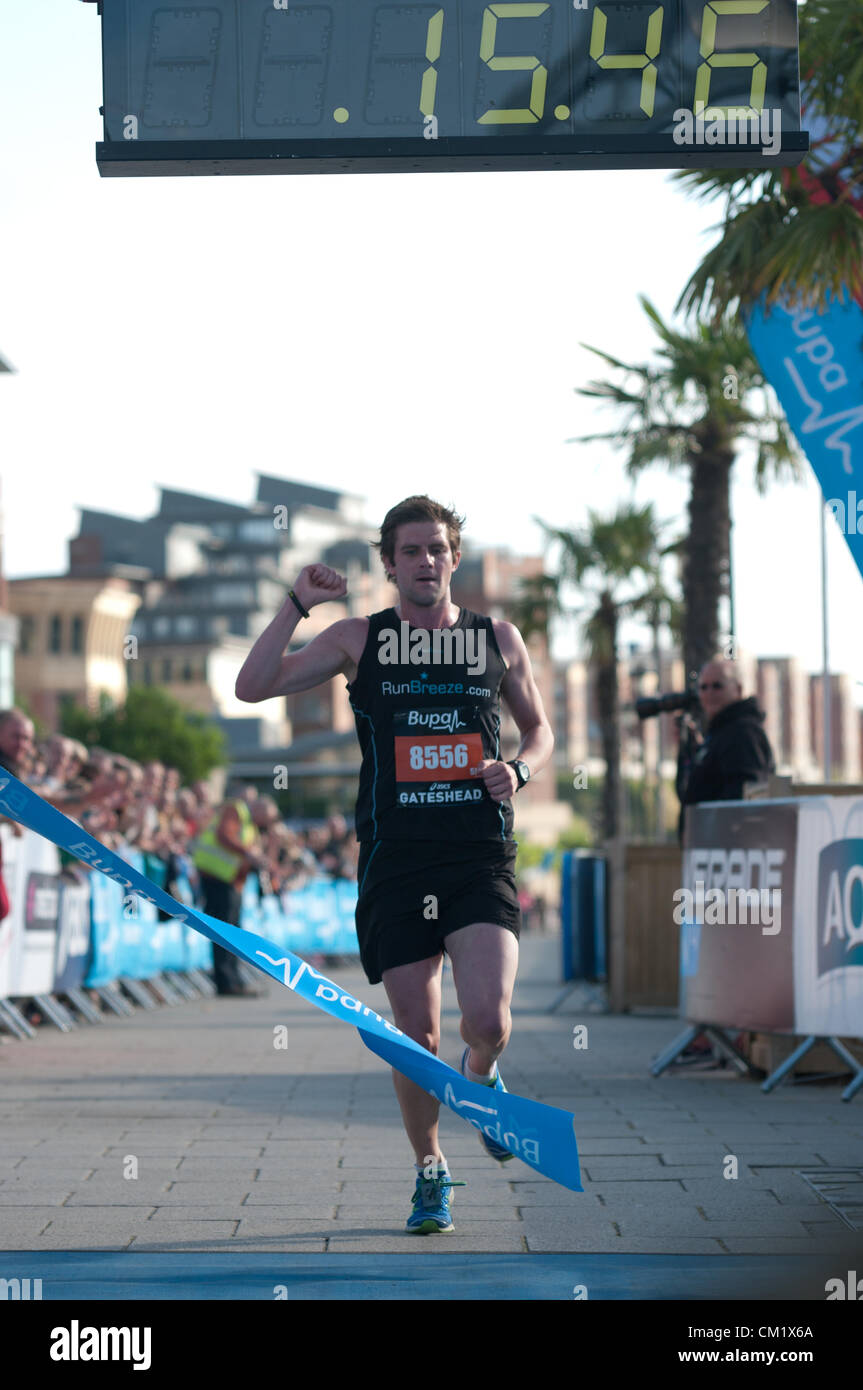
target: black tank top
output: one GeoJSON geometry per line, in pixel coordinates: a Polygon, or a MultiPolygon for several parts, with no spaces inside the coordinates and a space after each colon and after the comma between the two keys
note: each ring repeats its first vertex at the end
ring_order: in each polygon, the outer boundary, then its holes
{"type": "Polygon", "coordinates": [[[481,759],[500,759],[499,687],[507,669],[497,644],[490,618],[462,608],[454,628],[426,629],[412,627],[391,608],[370,616],[368,634],[355,679],[347,685],[363,756],[356,809],[356,835],[361,844],[384,840],[463,840],[493,842],[512,840],[513,815],[511,801],[495,802],[473,769],[481,759]]]}

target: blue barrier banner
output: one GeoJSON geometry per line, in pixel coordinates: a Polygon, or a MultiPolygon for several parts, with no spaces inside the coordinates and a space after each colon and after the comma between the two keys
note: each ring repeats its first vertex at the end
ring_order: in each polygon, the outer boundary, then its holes
{"type": "Polygon", "coordinates": [[[52,993],[61,994],[84,983],[91,949],[90,908],[90,897],[89,886],[85,883],[72,883],[61,880],[60,886],[56,952],[52,993]]]}
{"type": "Polygon", "coordinates": [[[336,954],[356,954],[360,950],[356,933],[355,914],[358,897],[358,885],[356,880],[344,880],[338,879],[333,885],[336,897],[339,929],[334,950],[336,954]]]}
{"type": "Polygon", "coordinates": [[[116,882],[96,873],[90,873],[89,878],[92,952],[90,964],[85,982],[87,986],[93,988],[110,984],[120,975],[126,973],[123,967],[120,938],[123,904],[123,891],[116,882]]]}
{"type": "Polygon", "coordinates": [[[285,930],[285,943],[288,949],[298,953],[315,951],[314,929],[303,909],[304,903],[302,891],[284,891],[281,896],[286,925],[285,930]]]}
{"type": "Polygon", "coordinates": [[[476,1128],[503,1145],[528,1166],[572,1191],[582,1191],[573,1115],[561,1109],[473,1083],[401,1032],[396,1026],[354,998],[285,947],[221,921],[177,901],[9,773],[0,774],[0,810],[118,883],[122,889],[183,923],[187,923],[333,1017],[356,1028],[367,1047],[476,1128]]]}
{"type": "MultiPolygon", "coordinates": [[[[184,970],[200,969],[205,970],[209,969],[212,963],[212,954],[206,938],[186,924],[178,923],[182,936],[183,964],[180,968],[184,970]]],[[[182,904],[194,907],[195,899],[190,876],[192,866],[187,856],[181,855],[176,858],[174,885],[176,898],[182,904]]]]}
{"type": "MultiPolygon", "coordinates": [[[[134,896],[128,891],[124,897],[121,925],[121,945],[123,974],[138,979],[145,979],[158,973],[161,968],[158,938],[158,911],[156,903],[134,896]]],[[[128,847],[123,851],[122,860],[140,875],[145,876],[145,858],[141,851],[128,847]]]]}
{"type": "Polygon", "coordinates": [[[283,914],[280,900],[275,894],[264,894],[260,900],[260,922],[261,930],[266,933],[269,939],[276,942],[281,946],[286,945],[283,914]]]}
{"type": "Polygon", "coordinates": [[[240,924],[243,929],[253,932],[257,931],[261,925],[260,914],[260,893],[258,880],[254,874],[250,874],[246,877],[241,894],[241,901],[240,924]]]}
{"type": "Polygon", "coordinates": [[[744,317],[751,346],[781,403],[790,426],[816,474],[826,502],[842,532],[863,577],[863,308],[849,296],[843,304],[832,298],[826,311],[821,314],[792,305],[777,305],[766,315],[762,302],[744,317]]]}

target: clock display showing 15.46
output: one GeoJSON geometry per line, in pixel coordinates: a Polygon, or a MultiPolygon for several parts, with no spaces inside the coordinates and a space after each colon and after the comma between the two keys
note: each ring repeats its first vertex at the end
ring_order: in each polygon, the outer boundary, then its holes
{"type": "Polygon", "coordinates": [[[524,0],[518,3],[484,3],[480,0],[320,0],[217,0],[196,4],[167,4],[154,0],[102,0],[105,141],[184,142],[272,141],[362,143],[368,151],[395,140],[519,142],[535,149],[538,136],[547,152],[578,137],[669,135],[681,110],[759,116],[764,110],[779,111],[785,131],[800,131],[796,0],[524,0]]]}

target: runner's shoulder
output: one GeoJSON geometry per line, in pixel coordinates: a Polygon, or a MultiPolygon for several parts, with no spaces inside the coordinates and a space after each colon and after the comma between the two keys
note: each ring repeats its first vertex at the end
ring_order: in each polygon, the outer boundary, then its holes
{"type": "Polygon", "coordinates": [[[513,623],[503,619],[491,618],[494,635],[500,653],[508,668],[522,655],[525,649],[524,641],[517,627],[513,623]]]}
{"type": "Polygon", "coordinates": [[[338,644],[346,653],[355,666],[358,665],[367,639],[369,627],[369,619],[365,617],[352,617],[339,620],[331,626],[329,630],[338,644]]]}

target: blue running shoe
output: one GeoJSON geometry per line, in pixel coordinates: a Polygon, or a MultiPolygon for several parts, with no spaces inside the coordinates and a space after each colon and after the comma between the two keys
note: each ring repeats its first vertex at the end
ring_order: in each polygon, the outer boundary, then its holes
{"type": "MultiPolygon", "coordinates": [[[[515,1156],[507,1149],[486,1135],[480,1130],[478,1132],[480,1140],[487,1154],[502,1163],[511,1159],[515,1156]]],[[[493,1086],[489,1085],[489,1089],[506,1092],[506,1088],[498,1071],[495,1082],[493,1086]]],[[[462,1057],[460,1068],[462,1075],[466,1076],[466,1066],[470,1048],[466,1047],[462,1057]]]]}
{"type": "Polygon", "coordinates": [[[452,1232],[454,1228],[450,1212],[450,1189],[455,1186],[465,1186],[465,1182],[454,1182],[446,1171],[439,1171],[437,1177],[430,1179],[425,1177],[422,1172],[417,1174],[415,1191],[412,1199],[413,1210],[406,1223],[406,1230],[411,1233],[423,1234],[452,1232]]]}

